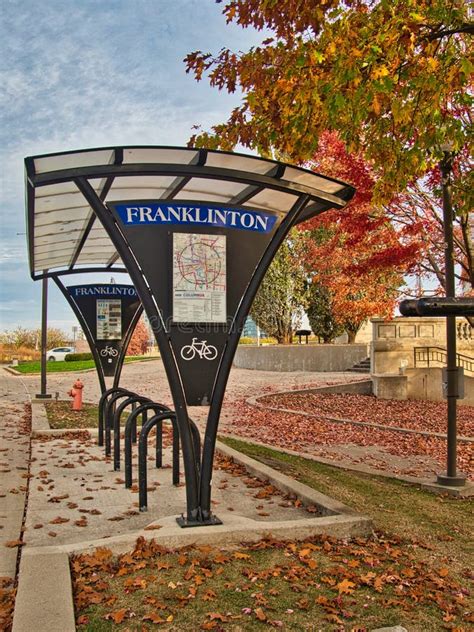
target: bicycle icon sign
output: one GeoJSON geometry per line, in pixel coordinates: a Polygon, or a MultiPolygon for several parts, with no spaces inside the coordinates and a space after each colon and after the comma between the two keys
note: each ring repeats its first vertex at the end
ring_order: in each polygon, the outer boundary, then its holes
{"type": "Polygon", "coordinates": [[[117,357],[119,352],[118,351],[118,350],[111,346],[107,345],[100,351],[100,355],[103,357],[117,357]]]}
{"type": "Polygon", "coordinates": [[[218,351],[216,347],[212,345],[208,345],[206,340],[197,341],[197,338],[193,338],[191,344],[183,346],[180,353],[183,360],[188,361],[193,360],[197,355],[201,359],[209,360],[213,360],[218,356],[218,351]]]}

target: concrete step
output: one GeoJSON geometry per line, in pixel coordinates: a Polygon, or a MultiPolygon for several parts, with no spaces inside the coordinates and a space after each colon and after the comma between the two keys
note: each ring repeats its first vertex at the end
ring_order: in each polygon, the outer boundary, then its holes
{"type": "Polygon", "coordinates": [[[351,372],[366,373],[370,373],[370,358],[365,358],[365,359],[356,364],[351,368],[348,370],[351,372]]]}

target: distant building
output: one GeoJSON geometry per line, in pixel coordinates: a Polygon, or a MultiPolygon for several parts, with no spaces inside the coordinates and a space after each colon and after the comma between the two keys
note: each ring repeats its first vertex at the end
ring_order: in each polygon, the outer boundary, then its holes
{"type": "Polygon", "coordinates": [[[266,337],[266,335],[261,329],[258,334],[258,329],[256,324],[250,315],[248,316],[245,322],[242,333],[242,337],[257,338],[258,336],[262,337],[266,337]]]}

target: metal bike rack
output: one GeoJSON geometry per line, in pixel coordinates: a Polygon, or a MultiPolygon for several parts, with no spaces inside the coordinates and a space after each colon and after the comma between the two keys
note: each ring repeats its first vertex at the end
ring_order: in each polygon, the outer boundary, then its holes
{"type": "MultiPolygon", "coordinates": [[[[149,410],[153,410],[156,416],[163,413],[173,413],[170,409],[160,404],[152,403],[148,404],[143,404],[130,414],[125,426],[125,488],[131,488],[132,484],[132,452],[133,434],[136,429],[137,419],[140,414],[147,415],[149,410]]],[[[179,479],[180,475],[179,468],[179,434],[177,426],[174,422],[173,425],[172,468],[172,481],[174,485],[179,484],[179,479]]],[[[157,423],[156,438],[156,455],[155,460],[156,468],[162,468],[162,431],[161,422],[157,423]]],[[[142,425],[142,430],[148,420],[145,419],[142,425]]]]}
{"type": "Polygon", "coordinates": [[[117,402],[121,399],[124,398],[134,397],[136,395],[134,392],[123,389],[119,389],[121,390],[112,394],[110,398],[105,400],[104,409],[104,418],[105,440],[105,456],[111,456],[111,434],[112,430],[113,416],[117,402]]]}
{"type": "MultiPolygon", "coordinates": [[[[113,444],[114,466],[114,470],[116,471],[120,470],[120,418],[123,412],[128,406],[132,405],[134,410],[137,404],[143,404],[152,403],[151,399],[147,397],[136,395],[134,395],[127,398],[116,407],[113,413],[113,419],[111,425],[113,429],[113,444]]],[[[135,425],[135,436],[132,436],[132,441],[136,443],[136,423],[135,425]]]]}
{"type": "Polygon", "coordinates": [[[148,506],[147,499],[147,443],[148,435],[152,428],[160,424],[165,420],[170,420],[173,425],[173,484],[179,484],[179,435],[176,414],[170,410],[153,416],[143,424],[138,441],[138,457],[139,501],[139,511],[147,511],[148,506]],[[178,477],[175,479],[175,472],[177,470],[178,477]],[[175,469],[175,464],[177,464],[177,468],[175,469]]]}
{"type": "Polygon", "coordinates": [[[110,396],[114,394],[120,392],[133,394],[129,390],[122,387],[115,386],[104,391],[101,395],[98,406],[98,446],[104,446],[105,418],[105,408],[108,400],[110,396]]]}

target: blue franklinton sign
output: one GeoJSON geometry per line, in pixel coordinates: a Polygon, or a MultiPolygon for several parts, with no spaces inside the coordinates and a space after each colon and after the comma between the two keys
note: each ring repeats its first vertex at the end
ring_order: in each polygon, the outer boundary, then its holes
{"type": "Polygon", "coordinates": [[[177,224],[186,225],[204,225],[267,233],[271,231],[276,223],[277,216],[266,213],[241,209],[239,210],[205,205],[193,206],[153,202],[132,202],[125,204],[113,204],[123,225],[177,224]]]}
{"type": "Polygon", "coordinates": [[[93,284],[95,285],[75,286],[70,286],[68,290],[72,297],[91,296],[105,298],[112,297],[117,298],[126,296],[131,297],[137,297],[136,289],[133,286],[116,284],[93,284]]]}

